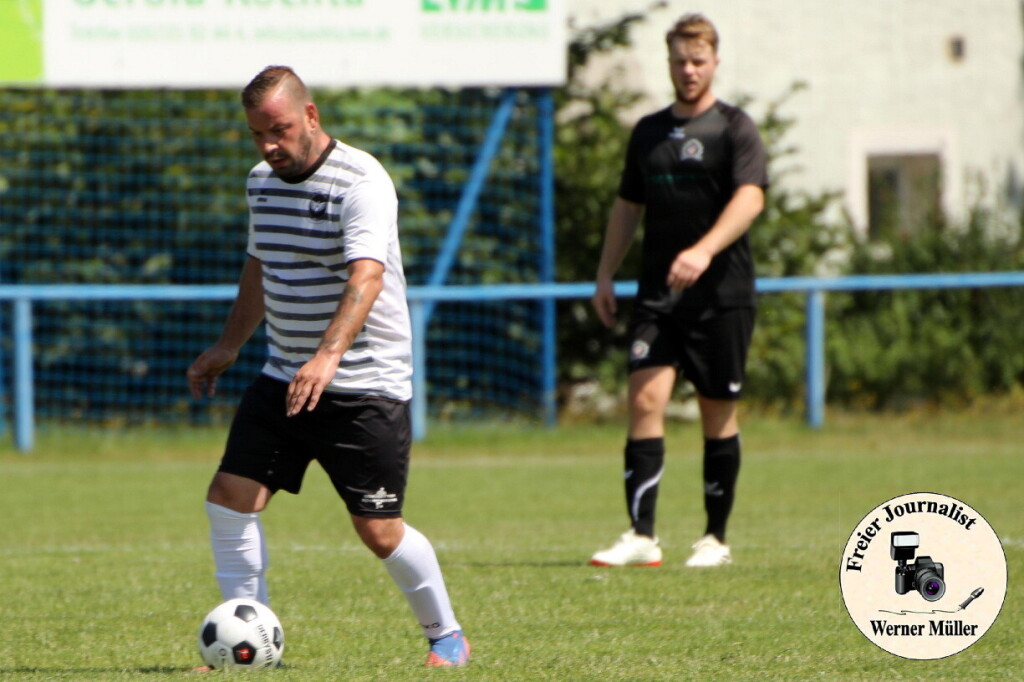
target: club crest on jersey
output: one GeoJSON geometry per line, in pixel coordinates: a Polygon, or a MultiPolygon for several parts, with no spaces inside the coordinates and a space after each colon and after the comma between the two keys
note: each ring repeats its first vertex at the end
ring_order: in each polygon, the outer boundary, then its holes
{"type": "Polygon", "coordinates": [[[321,221],[325,219],[327,215],[327,210],[329,198],[327,194],[320,192],[316,192],[310,200],[308,208],[309,216],[312,220],[321,221]]]}
{"type": "Polygon", "coordinates": [[[633,343],[630,350],[630,355],[632,360],[643,360],[649,355],[650,347],[646,341],[638,340],[633,343]]]}
{"type": "Polygon", "coordinates": [[[680,160],[684,161],[688,160],[703,161],[704,145],[699,139],[691,138],[684,143],[681,148],[680,160]]]}

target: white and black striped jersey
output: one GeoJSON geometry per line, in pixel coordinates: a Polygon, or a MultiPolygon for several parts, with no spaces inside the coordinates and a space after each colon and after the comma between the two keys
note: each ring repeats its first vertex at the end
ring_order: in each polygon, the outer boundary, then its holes
{"type": "Polygon", "coordinates": [[[404,401],[411,399],[411,333],[397,223],[397,198],[393,182],[381,164],[371,155],[334,139],[314,166],[301,176],[286,180],[278,176],[265,161],[255,166],[248,176],[249,230],[247,253],[262,263],[264,297],[269,354],[263,373],[290,382],[298,369],[312,357],[338,305],[347,280],[347,263],[367,257],[385,264],[384,285],[362,329],[342,359],[327,392],[380,395],[404,401]]]}

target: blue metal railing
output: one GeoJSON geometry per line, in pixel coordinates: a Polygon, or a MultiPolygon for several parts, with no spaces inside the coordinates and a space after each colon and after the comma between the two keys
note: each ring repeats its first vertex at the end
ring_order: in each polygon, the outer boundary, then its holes
{"type": "MultiPolygon", "coordinates": [[[[18,449],[27,452],[33,448],[34,429],[32,305],[36,301],[59,300],[177,300],[221,301],[233,299],[237,291],[236,285],[0,285],[0,302],[12,301],[14,439],[18,449]]],[[[820,428],[824,422],[825,390],[825,294],[830,291],[883,290],[1024,286],[1024,272],[879,275],[821,277],[760,278],[757,282],[758,293],[801,292],[806,293],[806,418],[811,427],[820,428]]],[[[425,342],[428,322],[426,307],[440,302],[518,300],[588,299],[594,291],[591,283],[542,284],[470,285],[456,286],[411,286],[408,291],[414,338],[414,395],[426,396],[426,380],[429,369],[429,358],[425,342]]],[[[426,400],[413,400],[413,435],[419,439],[425,437],[427,425],[426,400]]],[[[631,297],[637,291],[635,282],[620,282],[614,287],[619,297],[631,297]]],[[[545,401],[545,409],[554,409],[553,401],[545,401]]]]}

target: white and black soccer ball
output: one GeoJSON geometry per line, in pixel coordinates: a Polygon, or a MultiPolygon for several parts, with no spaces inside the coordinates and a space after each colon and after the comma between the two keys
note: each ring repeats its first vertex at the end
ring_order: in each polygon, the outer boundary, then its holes
{"type": "Polygon", "coordinates": [[[199,652],[206,665],[216,669],[230,668],[255,669],[277,667],[284,649],[284,635],[279,619],[269,607],[255,600],[236,598],[221,603],[205,617],[199,630],[198,642],[199,652]]]}

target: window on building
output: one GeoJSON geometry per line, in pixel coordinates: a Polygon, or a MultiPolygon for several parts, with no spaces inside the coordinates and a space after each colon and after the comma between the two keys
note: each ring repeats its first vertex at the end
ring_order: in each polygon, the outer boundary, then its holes
{"type": "Polygon", "coordinates": [[[919,230],[933,228],[940,224],[941,212],[941,165],[939,156],[935,154],[910,154],[906,155],[875,155],[868,158],[868,204],[869,236],[874,239],[905,238],[919,230]]]}

